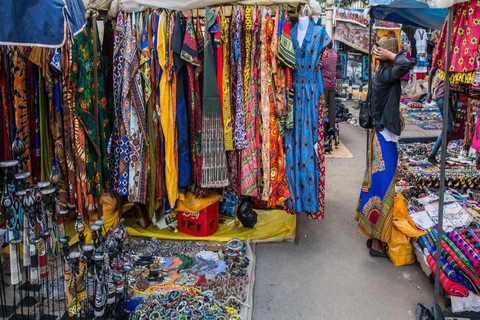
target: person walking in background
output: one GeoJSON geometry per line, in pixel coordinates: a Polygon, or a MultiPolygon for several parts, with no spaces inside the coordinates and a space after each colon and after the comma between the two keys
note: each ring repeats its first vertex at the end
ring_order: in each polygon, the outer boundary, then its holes
{"type": "Polygon", "coordinates": [[[400,80],[410,69],[411,63],[402,52],[397,53],[398,49],[397,39],[384,37],[379,40],[379,47],[375,47],[373,52],[380,65],[372,79],[371,98],[371,106],[373,113],[374,126],[368,149],[368,159],[366,172],[356,212],[355,219],[358,223],[358,233],[368,238],[367,245],[370,249],[370,255],[374,257],[388,257],[384,251],[385,245],[390,239],[392,230],[393,210],[395,195],[395,176],[398,159],[397,143],[404,126],[404,122],[399,109],[400,104],[401,86],[400,80]]]}
{"type": "MultiPolygon", "coordinates": [[[[444,82],[440,78],[435,91],[434,99],[443,118],[444,94],[444,82]]],[[[436,155],[441,146],[442,142],[442,133],[440,133],[432,150],[427,160],[433,165],[439,165],[436,159],[436,155]]],[[[448,104],[447,138],[453,131],[453,115],[452,104],[449,98],[448,100],[447,98],[448,104]]],[[[428,81],[428,87],[427,102],[431,104],[432,98],[432,94],[431,90],[432,86],[432,80],[436,74],[437,68],[432,67],[428,81]]]]}
{"type": "Polygon", "coordinates": [[[320,63],[320,67],[324,91],[326,103],[328,108],[328,119],[330,131],[335,129],[336,109],[335,97],[336,95],[336,73],[337,57],[337,53],[332,50],[333,45],[331,41],[327,46],[325,51],[324,56],[320,63]]]}

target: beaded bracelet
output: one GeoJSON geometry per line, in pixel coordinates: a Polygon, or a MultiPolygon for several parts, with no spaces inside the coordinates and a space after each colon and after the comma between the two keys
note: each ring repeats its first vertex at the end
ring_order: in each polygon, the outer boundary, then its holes
{"type": "Polygon", "coordinates": [[[227,242],[227,249],[234,251],[240,251],[244,246],[244,244],[242,240],[238,238],[233,238],[227,242]]]}

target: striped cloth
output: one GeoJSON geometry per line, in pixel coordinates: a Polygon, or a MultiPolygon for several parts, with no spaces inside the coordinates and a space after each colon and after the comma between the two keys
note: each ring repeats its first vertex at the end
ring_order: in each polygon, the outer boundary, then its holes
{"type": "Polygon", "coordinates": [[[290,29],[290,23],[283,23],[283,31],[281,36],[279,40],[278,49],[278,54],[277,58],[285,65],[292,70],[296,70],[296,61],[290,29]]]}

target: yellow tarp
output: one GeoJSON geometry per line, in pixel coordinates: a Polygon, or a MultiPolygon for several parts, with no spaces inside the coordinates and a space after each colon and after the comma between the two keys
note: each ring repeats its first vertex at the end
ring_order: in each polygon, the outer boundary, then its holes
{"type": "Polygon", "coordinates": [[[244,228],[241,224],[236,226],[233,219],[229,219],[224,223],[219,225],[219,230],[213,235],[209,237],[195,237],[181,232],[173,233],[167,229],[161,230],[152,225],[145,229],[139,226],[136,219],[132,218],[126,219],[125,223],[129,236],[148,237],[146,238],[154,237],[165,240],[196,240],[217,241],[224,242],[236,237],[243,239],[247,238],[251,240],[278,240],[292,237],[294,233],[296,225],[296,220],[295,215],[290,215],[283,210],[255,210],[258,214],[258,218],[257,223],[254,228],[244,228]]]}

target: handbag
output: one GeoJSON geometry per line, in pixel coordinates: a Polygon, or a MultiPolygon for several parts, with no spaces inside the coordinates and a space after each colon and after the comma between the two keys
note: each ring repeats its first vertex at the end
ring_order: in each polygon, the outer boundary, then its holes
{"type": "Polygon", "coordinates": [[[370,88],[370,84],[369,86],[367,95],[367,99],[360,102],[359,123],[360,126],[365,129],[372,129],[373,127],[373,113],[371,109],[370,88]]]}

